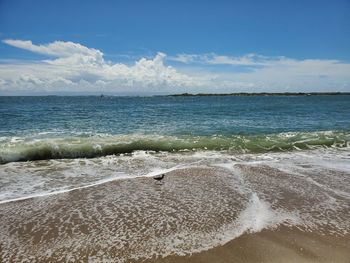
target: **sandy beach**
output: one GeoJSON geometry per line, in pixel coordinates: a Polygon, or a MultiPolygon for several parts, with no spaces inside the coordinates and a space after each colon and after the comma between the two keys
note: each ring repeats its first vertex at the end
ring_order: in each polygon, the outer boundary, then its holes
{"type": "Polygon", "coordinates": [[[347,262],[350,257],[350,238],[348,226],[349,206],[343,203],[335,209],[324,214],[322,210],[318,211],[312,203],[323,199],[330,194],[320,192],[316,185],[307,186],[311,198],[307,200],[293,191],[294,187],[301,187],[302,181],[295,180],[293,185],[283,186],[289,175],[266,166],[235,165],[242,174],[233,173],[221,168],[214,169],[200,167],[173,171],[168,173],[162,183],[158,183],[150,177],[119,180],[59,194],[0,204],[0,218],[1,262],[94,262],[174,262],[347,262]],[[309,223],[302,219],[303,207],[312,212],[309,223]],[[246,181],[246,186],[239,185],[240,180],[246,181]],[[274,193],[274,184],[280,189],[274,193]],[[264,196],[264,192],[270,192],[269,196],[264,196]],[[257,192],[252,195],[252,189],[257,192]],[[245,189],[249,184],[250,190],[245,189]],[[300,214],[295,213],[297,208],[300,214]]]}
{"type": "Polygon", "coordinates": [[[343,237],[326,236],[312,233],[306,233],[294,228],[286,228],[280,227],[273,230],[264,230],[258,233],[245,234],[223,245],[200,253],[196,253],[190,256],[174,256],[156,260],[150,260],[145,262],[163,262],[168,263],[193,262],[195,263],[204,262],[289,262],[349,262],[350,253],[349,236],[343,237]]]}

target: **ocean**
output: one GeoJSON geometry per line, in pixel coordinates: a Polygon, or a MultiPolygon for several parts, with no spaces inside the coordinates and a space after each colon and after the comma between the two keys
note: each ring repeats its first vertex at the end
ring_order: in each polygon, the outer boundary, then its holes
{"type": "MultiPolygon", "coordinates": [[[[63,262],[124,262],[159,259],[175,256],[184,257],[216,248],[248,235],[294,231],[299,237],[310,233],[314,236],[315,248],[305,247],[291,256],[302,261],[317,250],[314,260],[342,262],[349,256],[348,247],[340,245],[323,255],[321,237],[326,236],[331,244],[349,243],[350,227],[350,95],[321,96],[164,96],[142,97],[85,96],[0,97],[0,253],[4,262],[24,262],[31,259],[39,261],[63,262]],[[167,174],[160,184],[150,178],[160,174],[167,174]]],[[[276,255],[271,252],[275,259],[283,258],[283,253],[276,255]]]]}

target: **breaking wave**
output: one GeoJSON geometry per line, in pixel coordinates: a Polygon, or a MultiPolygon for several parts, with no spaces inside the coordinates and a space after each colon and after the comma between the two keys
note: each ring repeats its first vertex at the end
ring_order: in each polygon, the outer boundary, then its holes
{"type": "Polygon", "coordinates": [[[184,152],[203,151],[207,150],[216,151],[225,151],[229,153],[257,153],[300,150],[334,147],[348,147],[350,139],[350,132],[334,131],[324,131],[322,132],[299,132],[262,135],[202,136],[172,136],[150,135],[94,135],[89,137],[83,136],[74,136],[54,138],[46,138],[6,137],[0,138],[0,164],[4,164],[9,162],[39,160],[59,159],[92,158],[110,155],[127,154],[140,150],[145,151],[184,152]]]}

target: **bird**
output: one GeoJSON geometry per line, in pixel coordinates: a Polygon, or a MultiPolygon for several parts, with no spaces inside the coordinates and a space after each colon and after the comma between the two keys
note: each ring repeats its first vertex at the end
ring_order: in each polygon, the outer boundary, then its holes
{"type": "Polygon", "coordinates": [[[162,182],[160,181],[164,178],[165,174],[161,174],[161,175],[154,176],[153,179],[159,182],[162,182]]]}

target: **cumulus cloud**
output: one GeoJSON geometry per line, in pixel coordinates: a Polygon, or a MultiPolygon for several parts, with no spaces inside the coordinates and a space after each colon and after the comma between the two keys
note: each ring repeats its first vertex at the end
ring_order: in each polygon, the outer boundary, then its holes
{"type": "Polygon", "coordinates": [[[248,54],[236,57],[212,53],[204,54],[179,54],[172,57],[160,52],[152,58],[142,58],[130,64],[117,63],[105,60],[104,55],[102,51],[84,46],[78,43],[58,41],[46,44],[35,45],[30,41],[6,39],[3,43],[39,54],[47,56],[45,60],[16,63],[9,61],[0,63],[0,94],[10,94],[43,92],[50,93],[73,92],[82,93],[91,92],[98,93],[102,92],[119,93],[131,92],[136,93],[219,92],[263,92],[332,91],[350,91],[350,64],[336,60],[306,59],[302,60],[283,57],[269,57],[256,54],[248,54]],[[174,66],[166,65],[170,63],[174,66]],[[225,65],[224,70],[221,65],[225,65]]]}
{"type": "Polygon", "coordinates": [[[10,89],[24,91],[22,90],[44,91],[48,92],[53,91],[67,91],[86,92],[103,91],[114,92],[139,91],[146,92],[151,91],[156,92],[172,88],[196,85],[194,80],[190,76],[178,72],[174,67],[164,65],[165,54],[160,52],[152,59],[142,58],[130,66],[120,63],[113,63],[104,60],[102,52],[96,49],[86,47],[77,43],[57,41],[43,45],[34,45],[31,41],[15,40],[4,40],[3,42],[9,45],[36,53],[49,56],[54,58],[42,60],[37,63],[5,64],[0,64],[0,89],[5,90],[10,89]]]}

